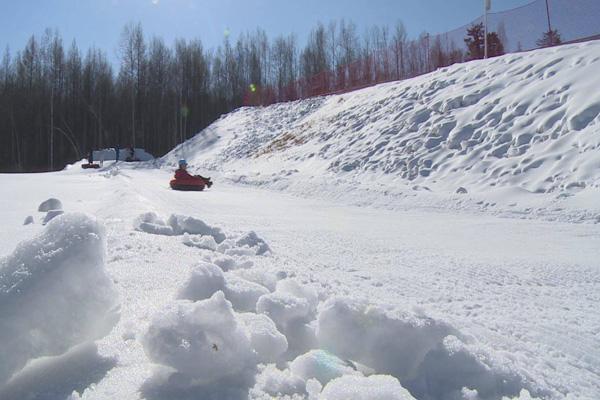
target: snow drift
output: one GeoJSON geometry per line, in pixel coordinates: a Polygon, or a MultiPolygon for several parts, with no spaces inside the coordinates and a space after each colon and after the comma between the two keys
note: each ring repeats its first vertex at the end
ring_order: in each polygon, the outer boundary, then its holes
{"type": "Polygon", "coordinates": [[[83,214],[72,213],[58,216],[50,221],[40,236],[20,243],[12,254],[0,260],[0,361],[0,385],[25,366],[28,361],[45,356],[61,355],[73,347],[102,337],[110,331],[118,319],[118,302],[113,283],[104,268],[105,246],[104,227],[94,219],[83,214]]]}

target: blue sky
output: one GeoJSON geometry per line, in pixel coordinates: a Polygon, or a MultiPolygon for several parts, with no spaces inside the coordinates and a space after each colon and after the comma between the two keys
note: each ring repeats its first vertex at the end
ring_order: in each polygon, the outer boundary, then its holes
{"type": "MultiPolygon", "coordinates": [[[[170,44],[176,37],[191,38],[200,37],[207,48],[216,46],[222,41],[225,30],[229,30],[234,38],[237,34],[260,26],[267,31],[269,37],[295,32],[301,43],[312,27],[319,21],[344,18],[356,22],[361,33],[367,26],[375,24],[393,24],[399,19],[403,21],[411,38],[426,30],[432,33],[447,31],[468,23],[482,14],[483,0],[18,0],[0,0],[0,45],[3,50],[8,44],[12,50],[21,49],[32,34],[41,35],[46,27],[59,29],[67,46],[75,38],[80,48],[85,49],[93,45],[103,49],[114,61],[121,28],[129,21],[141,22],[147,37],[154,35],[161,36],[170,44]]],[[[526,4],[533,0],[493,0],[493,11],[503,10],[526,4]]]]}

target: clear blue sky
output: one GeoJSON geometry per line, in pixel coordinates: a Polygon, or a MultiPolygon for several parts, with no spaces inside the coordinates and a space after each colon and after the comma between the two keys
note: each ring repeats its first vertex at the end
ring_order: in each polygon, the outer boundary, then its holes
{"type": "MultiPolygon", "coordinates": [[[[229,29],[233,38],[239,33],[259,27],[263,28],[271,38],[279,34],[296,33],[301,44],[310,30],[318,21],[327,22],[331,20],[344,18],[356,22],[360,33],[368,26],[375,24],[393,24],[400,18],[404,23],[411,38],[424,31],[435,33],[450,30],[470,22],[482,13],[483,0],[15,0],[0,0],[0,44],[2,51],[8,44],[12,51],[22,48],[32,33],[39,37],[46,27],[58,28],[67,47],[75,37],[80,48],[85,49],[93,45],[106,51],[110,59],[114,60],[121,29],[128,21],[141,22],[147,37],[154,35],[161,36],[170,44],[176,37],[191,38],[200,37],[207,48],[215,47],[222,41],[225,30],[229,29]]],[[[493,11],[500,11],[529,3],[533,0],[493,0],[493,11]]]]}

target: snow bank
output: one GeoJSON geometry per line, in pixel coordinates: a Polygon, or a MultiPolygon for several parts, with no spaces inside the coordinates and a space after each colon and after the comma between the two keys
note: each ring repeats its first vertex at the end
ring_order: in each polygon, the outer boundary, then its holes
{"type": "Polygon", "coordinates": [[[320,346],[340,357],[360,362],[380,373],[388,374],[398,378],[407,389],[417,398],[437,399],[460,398],[463,388],[477,391],[481,399],[493,399],[505,395],[514,396],[525,386],[524,378],[508,363],[504,364],[498,359],[493,359],[484,353],[475,353],[459,339],[460,333],[443,322],[420,316],[412,315],[348,299],[335,298],[327,301],[320,308],[318,317],[317,336],[320,346]]]}
{"type": "Polygon", "coordinates": [[[148,212],[139,215],[134,221],[133,225],[136,230],[147,233],[161,235],[165,235],[169,236],[174,234],[173,228],[165,223],[156,213],[152,212],[148,212]]]}
{"type": "Polygon", "coordinates": [[[368,377],[345,375],[330,382],[323,390],[319,398],[323,400],[415,400],[407,390],[402,387],[397,379],[393,377],[384,375],[375,375],[368,377]]]}
{"type": "Polygon", "coordinates": [[[167,393],[171,392],[171,397],[178,397],[174,394],[178,391],[192,390],[198,398],[214,399],[231,398],[231,391],[247,393],[249,387],[253,386],[257,360],[243,326],[236,318],[231,303],[226,300],[223,292],[218,292],[209,299],[203,301],[193,302],[185,300],[177,300],[155,316],[142,340],[144,350],[149,358],[155,363],[172,368],[176,373],[170,378],[163,381],[158,388],[156,382],[148,382],[146,389],[167,393]]]}
{"type": "Polygon", "coordinates": [[[21,369],[30,360],[45,356],[61,355],[74,346],[103,337],[110,331],[118,319],[116,292],[112,281],[104,269],[105,245],[104,229],[96,220],[83,214],[72,213],[59,216],[52,220],[38,237],[22,242],[12,254],[0,260],[0,361],[0,385],[21,369]]]}
{"type": "Polygon", "coordinates": [[[271,362],[276,362],[281,355],[286,352],[288,345],[286,337],[278,331],[273,321],[265,315],[261,314],[247,313],[242,313],[237,315],[238,320],[242,322],[246,330],[252,346],[259,358],[259,361],[264,363],[271,362]]]}
{"type": "Polygon", "coordinates": [[[63,208],[62,203],[59,199],[53,198],[49,198],[41,203],[38,208],[39,213],[40,212],[47,212],[53,210],[62,210],[63,208]]]}

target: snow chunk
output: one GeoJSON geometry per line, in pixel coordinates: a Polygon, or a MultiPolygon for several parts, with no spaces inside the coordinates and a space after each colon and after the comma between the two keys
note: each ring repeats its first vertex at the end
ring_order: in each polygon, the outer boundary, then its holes
{"type": "Polygon", "coordinates": [[[148,212],[139,215],[134,221],[134,229],[143,232],[159,235],[165,235],[169,236],[174,234],[172,227],[167,225],[156,213],[152,212],[148,212]]]}
{"type": "Polygon", "coordinates": [[[225,271],[228,271],[236,269],[246,269],[250,268],[255,264],[250,260],[245,257],[230,256],[226,255],[222,255],[220,256],[212,257],[211,261],[225,271]]]}
{"type": "Polygon", "coordinates": [[[226,300],[223,292],[217,292],[210,299],[197,302],[178,300],[171,304],[162,312],[155,316],[142,340],[143,347],[147,355],[153,362],[173,368],[180,374],[193,379],[193,385],[200,386],[215,384],[228,377],[230,384],[246,385],[247,375],[255,369],[256,361],[250,342],[241,325],[235,317],[231,303],[226,300]]]}
{"type": "Polygon", "coordinates": [[[270,248],[264,240],[257,235],[254,231],[250,231],[242,236],[236,241],[236,245],[240,247],[248,246],[249,247],[255,249],[255,255],[263,255],[268,252],[270,252],[270,248]]]}
{"type": "Polygon", "coordinates": [[[185,233],[182,240],[184,244],[190,247],[194,247],[207,250],[216,251],[217,247],[217,244],[215,240],[212,236],[192,235],[185,233]]]}
{"type": "Polygon", "coordinates": [[[255,311],[257,302],[261,296],[270,293],[268,289],[256,283],[251,282],[233,274],[227,274],[224,293],[225,292],[226,296],[232,303],[237,311],[255,311]]]}
{"type": "Polygon", "coordinates": [[[294,356],[302,354],[311,349],[316,347],[316,339],[313,326],[309,324],[315,318],[316,308],[318,301],[318,297],[315,291],[308,286],[302,287],[299,283],[292,279],[285,279],[277,283],[275,292],[261,296],[258,301],[256,307],[258,313],[263,313],[269,316],[276,324],[279,329],[286,335],[289,345],[289,351],[290,355],[294,356]]]}
{"type": "Polygon", "coordinates": [[[323,350],[313,350],[296,358],[290,365],[290,369],[293,374],[298,376],[305,380],[314,379],[318,380],[322,385],[326,385],[330,380],[346,375],[362,375],[354,369],[352,363],[344,361],[330,353],[323,350]]]}
{"type": "Polygon", "coordinates": [[[221,269],[213,264],[203,262],[200,263],[192,270],[191,275],[186,284],[180,289],[178,296],[179,299],[186,299],[194,301],[202,300],[210,298],[214,294],[219,291],[224,291],[225,287],[225,278],[221,269]]]}
{"type": "Polygon", "coordinates": [[[232,302],[234,309],[244,312],[256,310],[256,304],[259,298],[264,295],[269,293],[268,289],[258,284],[246,280],[238,276],[230,274],[226,277],[218,266],[210,263],[202,262],[193,269],[190,277],[179,293],[178,298],[195,301],[207,299],[218,291],[222,291],[228,300],[232,302]]]}
{"type": "Polygon", "coordinates": [[[51,210],[49,211],[48,211],[42,223],[44,226],[54,218],[65,213],[61,210],[51,210]]]}
{"type": "Polygon", "coordinates": [[[34,219],[33,216],[29,215],[31,216],[27,216],[24,221],[23,225],[27,225],[32,224],[34,223],[34,219]]]}
{"type": "MultiPolygon", "coordinates": [[[[271,364],[265,367],[263,371],[257,376],[257,381],[256,385],[251,392],[251,398],[256,399],[270,399],[285,396],[303,395],[305,394],[305,383],[301,378],[294,375],[287,369],[283,371],[279,370],[276,366],[271,364]],[[265,392],[268,396],[264,396],[265,392]]],[[[306,399],[303,397],[293,397],[290,399],[306,399]]]]}
{"type": "Polygon", "coordinates": [[[62,204],[60,200],[55,198],[49,198],[41,203],[38,208],[39,213],[40,212],[47,212],[53,210],[62,210],[63,208],[62,204]]]}
{"type": "Polygon", "coordinates": [[[168,220],[167,223],[172,227],[175,234],[178,235],[185,233],[196,235],[212,236],[217,243],[223,242],[226,238],[226,237],[219,228],[209,226],[204,221],[188,216],[177,215],[173,214],[168,220]]]}
{"type": "Polygon", "coordinates": [[[499,363],[483,353],[474,354],[458,337],[459,333],[444,322],[387,309],[350,299],[336,298],[329,300],[320,307],[318,318],[317,337],[321,347],[345,359],[355,360],[368,366],[380,373],[390,374],[402,381],[404,386],[416,397],[432,399],[461,398],[462,388],[476,390],[481,398],[499,398],[504,395],[515,396],[524,386],[523,378],[508,364],[499,363]]]}
{"type": "MultiPolygon", "coordinates": [[[[201,220],[188,216],[177,215],[172,214],[166,222],[153,212],[148,212],[140,215],[134,220],[134,227],[136,230],[152,234],[165,235],[181,235],[188,234],[193,235],[208,236],[213,238],[215,242],[215,250],[216,248],[216,243],[221,243],[227,238],[222,232],[220,228],[212,227],[201,220]]],[[[195,241],[190,239],[192,244],[195,241]]],[[[206,245],[206,242],[201,243],[206,245]]]]}
{"type": "Polygon", "coordinates": [[[321,394],[320,399],[327,400],[415,400],[406,389],[402,387],[397,379],[391,376],[383,375],[375,375],[368,377],[346,375],[331,381],[326,385],[321,394]]]}
{"type": "Polygon", "coordinates": [[[93,218],[80,213],[69,213],[53,219],[39,236],[20,243],[12,254],[0,260],[0,361],[0,384],[8,379],[30,360],[45,356],[61,355],[74,346],[103,337],[110,331],[118,319],[116,292],[112,281],[104,270],[105,238],[104,228],[93,218]]]}
{"type": "Polygon", "coordinates": [[[288,343],[286,338],[276,327],[273,321],[264,314],[243,313],[236,316],[244,325],[251,343],[252,347],[256,352],[261,363],[274,362],[288,349],[288,343]]]}
{"type": "Polygon", "coordinates": [[[358,361],[378,371],[391,374],[402,380],[412,378],[426,354],[442,342],[445,337],[454,331],[445,324],[426,318],[402,314],[393,314],[382,308],[353,300],[341,298],[329,299],[320,309],[318,317],[317,336],[322,347],[341,357],[358,361]]]}

